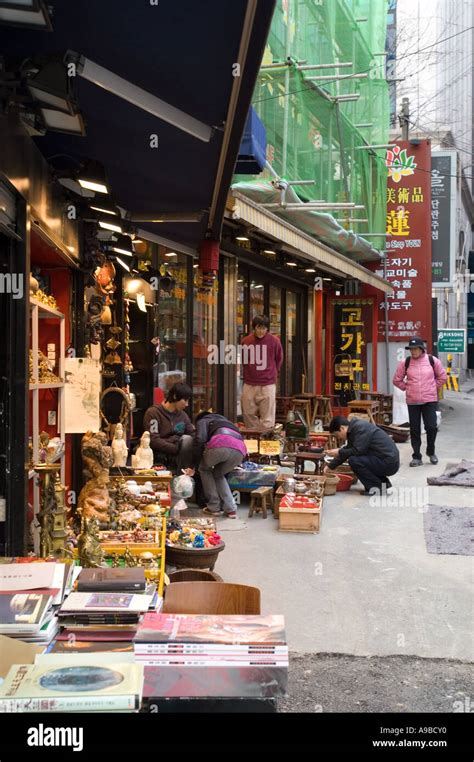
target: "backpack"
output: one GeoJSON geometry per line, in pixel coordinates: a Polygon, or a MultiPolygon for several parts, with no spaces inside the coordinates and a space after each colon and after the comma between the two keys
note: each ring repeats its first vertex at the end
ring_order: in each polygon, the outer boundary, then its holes
{"type": "MultiPolygon", "coordinates": [[[[436,379],[435,369],[434,371],[435,366],[434,359],[432,355],[428,355],[429,361],[432,367],[435,378],[436,379]]],[[[405,359],[405,374],[406,376],[407,372],[411,359],[411,356],[410,356],[405,359]]]]}

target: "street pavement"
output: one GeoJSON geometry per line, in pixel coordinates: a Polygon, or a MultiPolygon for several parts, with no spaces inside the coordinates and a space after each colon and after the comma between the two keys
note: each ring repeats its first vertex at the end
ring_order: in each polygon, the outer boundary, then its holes
{"type": "MultiPolygon", "coordinates": [[[[402,467],[392,481],[395,488],[404,488],[395,504],[373,505],[370,498],[359,494],[360,484],[324,500],[321,531],[317,535],[278,532],[278,523],[271,515],[265,521],[259,514],[247,519],[247,501],[238,508],[239,520],[218,519],[218,528],[227,544],[219,558],[216,570],[225,581],[256,585],[262,593],[262,613],[282,613],[285,617],[290,650],[296,659],[318,663],[313,655],[320,654],[366,657],[408,656],[418,658],[398,662],[410,678],[410,663],[415,664],[419,658],[472,662],[473,636],[472,557],[427,554],[423,531],[423,511],[428,503],[439,505],[473,505],[474,489],[453,487],[427,487],[426,477],[443,472],[447,464],[466,458],[474,459],[474,383],[466,384],[460,393],[447,392],[441,407],[443,417],[437,442],[438,466],[427,464],[420,468],[410,469],[411,445],[399,444],[402,467]]],[[[366,659],[353,661],[366,674],[366,659]]]]}

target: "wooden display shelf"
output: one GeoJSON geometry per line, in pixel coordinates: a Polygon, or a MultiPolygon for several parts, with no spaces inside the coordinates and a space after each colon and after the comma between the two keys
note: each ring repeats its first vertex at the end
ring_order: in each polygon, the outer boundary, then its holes
{"type": "Polygon", "coordinates": [[[47,384],[37,383],[29,383],[29,390],[59,389],[64,388],[65,384],[64,382],[56,382],[47,384]]]}
{"type": "Polygon", "coordinates": [[[41,316],[51,317],[55,317],[60,319],[64,318],[64,314],[57,310],[30,296],[29,302],[30,310],[34,307],[38,307],[41,316]]]}

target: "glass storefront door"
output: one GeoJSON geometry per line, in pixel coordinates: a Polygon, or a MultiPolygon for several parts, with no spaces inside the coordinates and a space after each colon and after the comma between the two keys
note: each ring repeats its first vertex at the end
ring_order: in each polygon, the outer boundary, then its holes
{"type": "MultiPolygon", "coordinates": [[[[268,315],[270,322],[270,332],[280,338],[284,352],[284,361],[277,385],[277,395],[288,396],[301,392],[302,376],[306,364],[307,348],[303,327],[302,305],[304,289],[286,289],[284,280],[276,286],[273,274],[254,270],[243,264],[239,263],[237,282],[237,331],[238,343],[252,331],[251,323],[254,316],[258,314],[268,315]]],[[[243,381],[241,365],[237,367],[237,397],[240,401],[243,381]]],[[[238,402],[236,413],[240,414],[240,402],[238,402]]]]}

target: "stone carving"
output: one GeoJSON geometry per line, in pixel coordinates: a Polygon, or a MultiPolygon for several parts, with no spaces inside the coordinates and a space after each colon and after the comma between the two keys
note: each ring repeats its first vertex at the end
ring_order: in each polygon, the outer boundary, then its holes
{"type": "Polygon", "coordinates": [[[108,524],[110,517],[109,510],[111,501],[108,490],[109,478],[109,470],[113,462],[112,450],[107,444],[107,435],[103,432],[94,433],[89,431],[83,436],[81,446],[84,468],[84,477],[88,480],[80,492],[78,503],[78,512],[84,518],[97,518],[100,522],[108,524]]]}
{"type": "Polygon", "coordinates": [[[149,432],[145,431],[142,435],[139,446],[134,456],[132,456],[132,467],[137,470],[148,469],[152,469],[154,458],[153,451],[150,446],[151,437],[149,432]]]}
{"type": "Polygon", "coordinates": [[[112,442],[113,463],[114,467],[125,467],[126,465],[128,454],[128,449],[124,437],[123,427],[121,423],[116,423],[114,438],[112,442]]]}

